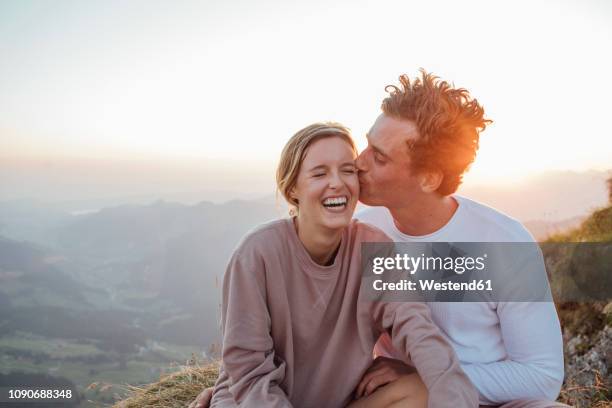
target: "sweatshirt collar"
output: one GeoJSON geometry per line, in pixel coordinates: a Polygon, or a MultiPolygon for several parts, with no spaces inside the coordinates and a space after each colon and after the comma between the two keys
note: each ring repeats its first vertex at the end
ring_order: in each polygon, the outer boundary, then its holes
{"type": "Polygon", "coordinates": [[[297,233],[294,223],[293,218],[287,218],[285,224],[288,229],[288,234],[293,247],[295,248],[295,255],[307,271],[311,271],[322,277],[331,277],[337,274],[332,273],[339,270],[343,260],[348,234],[348,227],[344,229],[341,240],[340,246],[332,264],[327,266],[321,265],[315,262],[307,252],[297,233]]]}

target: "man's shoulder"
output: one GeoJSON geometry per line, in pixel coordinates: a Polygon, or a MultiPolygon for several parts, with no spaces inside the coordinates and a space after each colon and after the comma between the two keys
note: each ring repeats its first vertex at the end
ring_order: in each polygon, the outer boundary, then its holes
{"type": "Polygon", "coordinates": [[[505,213],[488,205],[463,196],[455,195],[455,199],[457,199],[462,209],[463,216],[471,224],[482,228],[486,235],[489,242],[497,241],[504,242],[533,242],[534,238],[531,234],[520,221],[505,213]]]}
{"type": "Polygon", "coordinates": [[[362,219],[355,217],[351,222],[350,229],[356,236],[359,241],[364,242],[390,242],[393,240],[386,235],[384,231],[375,225],[364,221],[362,219]]]}
{"type": "Polygon", "coordinates": [[[377,207],[364,207],[355,212],[354,218],[364,223],[367,223],[373,225],[380,225],[382,222],[388,220],[390,216],[389,210],[385,207],[379,206],[377,207]]]}

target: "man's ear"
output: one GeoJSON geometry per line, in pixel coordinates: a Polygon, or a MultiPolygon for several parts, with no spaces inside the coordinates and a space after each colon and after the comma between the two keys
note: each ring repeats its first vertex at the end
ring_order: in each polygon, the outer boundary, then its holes
{"type": "Polygon", "coordinates": [[[419,176],[420,185],[423,192],[428,193],[435,192],[439,187],[442,182],[444,177],[442,172],[438,170],[430,170],[422,172],[419,176]]]}

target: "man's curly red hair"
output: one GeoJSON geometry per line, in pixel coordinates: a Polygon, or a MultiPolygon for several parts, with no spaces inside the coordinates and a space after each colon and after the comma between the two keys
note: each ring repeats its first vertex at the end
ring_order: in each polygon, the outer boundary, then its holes
{"type": "Polygon", "coordinates": [[[414,121],[418,130],[419,137],[409,143],[411,169],[415,171],[431,170],[443,172],[443,179],[437,191],[444,196],[454,193],[462,182],[463,175],[474,160],[479,146],[479,135],[492,121],[484,118],[484,110],[477,100],[472,98],[466,89],[458,88],[421,69],[421,77],[412,81],[405,74],[399,77],[400,87],[389,85],[385,89],[390,95],[382,101],[382,110],[384,114],[397,119],[414,121]]]}

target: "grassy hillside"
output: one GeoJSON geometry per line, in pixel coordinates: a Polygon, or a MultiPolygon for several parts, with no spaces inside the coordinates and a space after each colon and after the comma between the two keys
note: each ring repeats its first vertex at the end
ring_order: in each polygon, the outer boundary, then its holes
{"type": "Polygon", "coordinates": [[[609,245],[596,247],[608,253],[592,261],[596,268],[574,269],[565,267],[571,263],[571,258],[574,254],[559,257],[559,252],[566,248],[579,248],[577,244],[573,245],[568,243],[612,243],[612,205],[595,211],[578,227],[565,232],[551,236],[544,245],[552,244],[553,254],[544,252],[548,263],[556,266],[549,269],[553,293],[561,295],[555,297],[563,332],[566,369],[566,377],[561,396],[563,401],[577,407],[598,406],[612,406],[612,302],[610,302],[610,280],[612,276],[612,266],[609,245]],[[571,294],[577,284],[585,285],[585,281],[591,285],[587,289],[598,295],[595,301],[559,301],[559,299],[571,298],[571,294]],[[591,290],[599,286],[599,292],[591,290]]]}
{"type": "Polygon", "coordinates": [[[585,219],[579,227],[572,229],[563,233],[552,235],[546,242],[608,242],[612,241],[612,205],[609,206],[595,211],[586,219],[585,219]]]}

